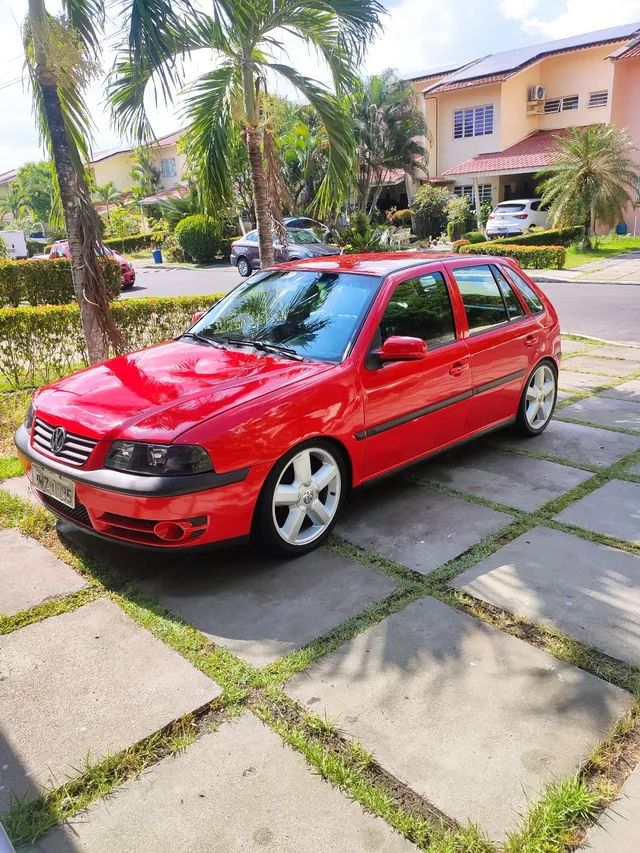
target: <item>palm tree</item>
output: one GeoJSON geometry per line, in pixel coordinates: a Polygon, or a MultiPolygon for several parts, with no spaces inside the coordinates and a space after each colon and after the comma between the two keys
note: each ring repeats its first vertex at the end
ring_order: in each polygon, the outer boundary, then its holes
{"type": "Polygon", "coordinates": [[[102,0],[62,0],[64,18],[57,18],[47,12],[44,0],[28,0],[28,12],[23,29],[23,42],[34,102],[34,111],[41,137],[51,156],[71,251],[71,270],[90,361],[94,363],[104,359],[110,345],[116,350],[120,348],[121,339],[111,317],[105,284],[96,250],[98,243],[98,218],[90,199],[83,162],[89,159],[90,118],[83,98],[84,89],[96,72],[95,58],[99,49],[99,37],[104,19],[102,0]]]}
{"type": "Polygon", "coordinates": [[[584,235],[580,246],[583,252],[591,248],[590,234],[598,223],[612,228],[622,217],[627,206],[632,203],[640,177],[639,165],[629,156],[636,149],[626,132],[611,125],[597,125],[570,128],[567,134],[556,136],[555,145],[556,160],[553,165],[537,175],[542,180],[537,189],[541,194],[542,206],[548,206],[550,219],[554,225],[577,223],[584,224],[584,235]]]}
{"type": "Polygon", "coordinates": [[[152,137],[143,102],[149,82],[166,101],[183,81],[180,60],[198,50],[213,50],[218,66],[200,77],[187,91],[185,113],[191,127],[185,140],[187,154],[197,175],[205,209],[212,214],[229,206],[234,199],[230,163],[233,151],[234,125],[240,123],[249,158],[262,265],[273,264],[272,217],[281,218],[268,184],[274,185],[274,176],[268,174],[265,161],[270,162],[274,147],[265,118],[266,79],[271,75],[285,80],[315,107],[326,129],[328,141],[328,168],[317,196],[318,213],[336,208],[348,194],[353,165],[354,143],[351,126],[339,96],[352,79],[354,66],[359,62],[370,38],[377,32],[383,7],[377,0],[211,0],[211,14],[205,14],[195,9],[189,0],[137,0],[130,13],[128,42],[118,58],[110,85],[110,100],[121,129],[132,132],[141,142],[152,137]],[[301,41],[324,61],[332,74],[336,94],[281,61],[274,54],[280,52],[283,31],[301,41]]]}
{"type": "Polygon", "coordinates": [[[423,116],[416,106],[413,90],[408,82],[397,78],[392,70],[388,70],[360,82],[352,97],[352,110],[354,118],[358,161],[356,187],[359,211],[370,215],[376,207],[385,170],[402,169],[413,177],[418,168],[426,164],[426,150],[418,138],[426,136],[427,131],[423,116]]]}
{"type": "Polygon", "coordinates": [[[97,185],[94,190],[94,197],[100,202],[106,205],[106,209],[107,221],[110,222],[110,205],[115,204],[119,201],[121,194],[112,181],[108,181],[102,186],[97,185]]]}

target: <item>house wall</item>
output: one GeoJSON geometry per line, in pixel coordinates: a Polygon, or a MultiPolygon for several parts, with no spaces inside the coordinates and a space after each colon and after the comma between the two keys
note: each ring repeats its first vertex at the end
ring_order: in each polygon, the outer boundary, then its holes
{"type": "Polygon", "coordinates": [[[181,182],[181,177],[186,171],[187,166],[185,154],[178,153],[177,145],[174,144],[152,149],[152,157],[153,165],[161,175],[159,185],[160,189],[169,189],[174,187],[181,182]],[[171,159],[172,157],[176,162],[176,175],[163,177],[161,173],[161,161],[171,159]]]}
{"type": "Polygon", "coordinates": [[[96,163],[91,166],[91,171],[97,184],[101,186],[111,181],[119,191],[125,191],[129,189],[132,182],[130,173],[133,163],[131,152],[123,152],[96,163]]]}
{"type": "MultiPolygon", "coordinates": [[[[614,64],[613,97],[611,107],[611,120],[617,127],[626,129],[634,143],[637,149],[640,149],[640,107],[639,103],[640,81],[640,57],[617,60],[614,64]]],[[[626,212],[624,220],[627,224],[630,233],[640,233],[640,205],[630,205],[626,212]]],[[[640,172],[640,150],[635,150],[631,155],[638,164],[640,172]]],[[[640,199],[640,186],[637,193],[640,199]]]]}
{"type": "Polygon", "coordinates": [[[437,168],[439,173],[479,154],[500,150],[501,103],[499,83],[442,93],[437,96],[438,123],[437,130],[437,168]],[[494,130],[492,134],[459,139],[454,139],[454,110],[479,106],[492,103],[494,108],[493,126],[494,130]]]}

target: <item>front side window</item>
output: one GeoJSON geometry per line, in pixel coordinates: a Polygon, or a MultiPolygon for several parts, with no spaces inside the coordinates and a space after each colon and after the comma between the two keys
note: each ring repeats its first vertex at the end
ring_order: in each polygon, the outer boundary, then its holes
{"type": "Polygon", "coordinates": [[[380,278],[375,276],[318,271],[290,270],[275,270],[257,273],[218,302],[189,332],[190,337],[197,335],[225,347],[270,348],[276,347],[313,360],[337,362],[342,359],[355,336],[379,288],[380,278]]]}
{"type": "Polygon", "coordinates": [[[508,317],[503,298],[497,283],[488,265],[478,265],[458,268],[453,271],[462,299],[466,312],[470,333],[477,333],[508,321],[508,317]]]}
{"type": "Polygon", "coordinates": [[[516,287],[524,299],[532,314],[538,314],[544,312],[544,306],[537,295],[524,278],[509,266],[505,265],[500,269],[516,287]]]}
{"type": "Polygon", "coordinates": [[[394,335],[414,337],[425,340],[431,349],[456,340],[454,317],[447,287],[441,272],[434,272],[401,283],[396,287],[380,323],[380,343],[394,335]]]}
{"type": "Polygon", "coordinates": [[[161,175],[164,178],[177,177],[177,161],[175,157],[171,157],[169,158],[160,159],[161,175]]]}
{"type": "Polygon", "coordinates": [[[484,135],[489,135],[493,133],[493,104],[479,106],[465,109],[455,110],[453,114],[454,130],[454,138],[458,139],[484,135]]]}

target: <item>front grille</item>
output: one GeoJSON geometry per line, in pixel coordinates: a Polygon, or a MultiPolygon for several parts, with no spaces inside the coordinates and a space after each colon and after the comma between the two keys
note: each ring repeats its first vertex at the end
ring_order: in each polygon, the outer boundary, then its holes
{"type": "Polygon", "coordinates": [[[33,443],[36,448],[50,454],[70,465],[79,467],[85,464],[98,441],[71,433],[67,433],[61,449],[55,454],[51,447],[51,438],[56,428],[38,418],[35,421],[33,433],[33,443]]]}
{"type": "Polygon", "coordinates": [[[73,509],[51,497],[39,492],[38,493],[44,504],[57,514],[62,516],[77,523],[88,527],[92,527],[92,525],[87,511],[83,504],[77,502],[73,509]]]}

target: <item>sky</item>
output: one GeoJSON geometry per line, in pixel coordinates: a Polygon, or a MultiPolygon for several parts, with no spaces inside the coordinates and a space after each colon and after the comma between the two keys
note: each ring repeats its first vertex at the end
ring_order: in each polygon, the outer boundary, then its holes
{"type": "MultiPolygon", "coordinates": [[[[440,66],[464,62],[495,52],[640,20],[640,0],[616,0],[610,5],[604,0],[452,0],[383,0],[387,13],[383,20],[384,31],[371,45],[361,71],[365,74],[378,72],[389,67],[406,76],[440,66]]],[[[0,0],[0,31],[3,35],[0,59],[0,174],[26,162],[43,158],[31,110],[31,98],[24,81],[20,27],[28,0],[0,0]]],[[[93,83],[88,95],[95,124],[93,150],[97,151],[125,142],[112,129],[104,100],[103,81],[93,83]]],[[[155,133],[159,136],[181,127],[179,96],[175,105],[148,105],[155,133]]],[[[287,47],[290,62],[307,75],[328,83],[328,77],[306,47],[290,40],[287,47]]],[[[122,35],[117,20],[111,20],[102,66],[109,70],[113,61],[115,41],[122,35]]],[[[204,51],[193,58],[187,70],[189,80],[214,66],[212,53],[204,51]]],[[[288,88],[273,81],[273,90],[291,97],[294,93],[288,88]]],[[[60,0],[45,0],[49,12],[58,13],[60,0]]]]}

